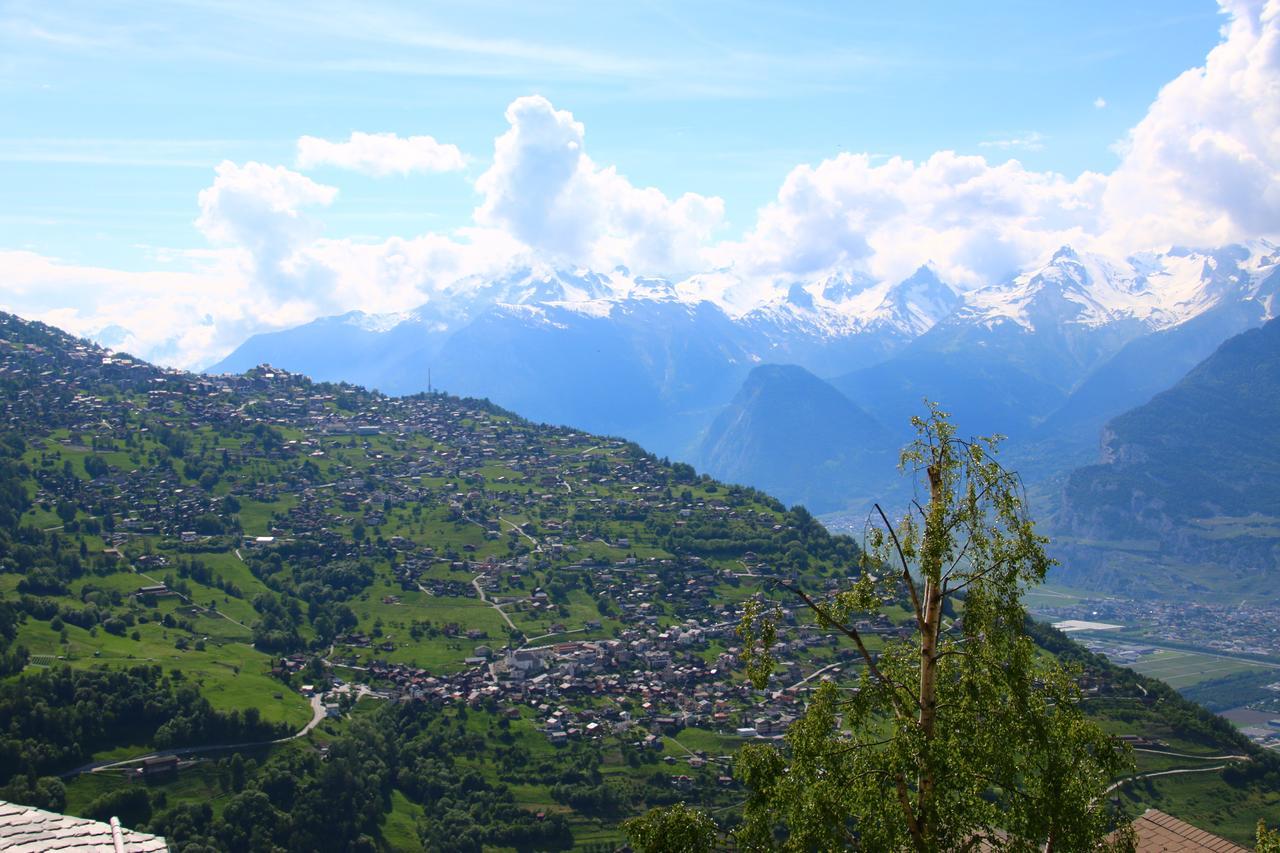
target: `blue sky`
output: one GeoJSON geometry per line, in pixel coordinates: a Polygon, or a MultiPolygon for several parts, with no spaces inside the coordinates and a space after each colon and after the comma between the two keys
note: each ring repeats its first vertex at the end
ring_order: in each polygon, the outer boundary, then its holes
{"type": "MultiPolygon", "coordinates": [[[[473,158],[472,175],[483,170],[511,99],[539,92],[584,123],[593,159],[616,166],[633,182],[675,195],[689,190],[725,199],[728,232],[745,229],[793,166],[850,150],[922,158],[941,148],[1021,160],[1031,167],[1075,174],[1114,166],[1113,144],[1139,119],[1161,85],[1205,57],[1223,21],[1215,3],[1162,1],[1141,3],[823,4],[760,3],[508,4],[364,4],[358,17],[320,4],[226,3],[5,3],[0,19],[0,244],[87,263],[142,269],[150,260],[138,246],[191,247],[205,242],[194,228],[195,198],[222,159],[289,163],[298,136],[342,137],[354,130],[425,134],[456,145],[473,158]]],[[[463,224],[477,200],[464,175],[447,174],[390,181],[344,176],[340,200],[325,214],[326,236],[407,235],[463,224]]]]}
{"type": "Polygon", "coordinates": [[[678,279],[706,269],[728,269],[762,300],[778,281],[847,267],[886,281],[929,261],[958,286],[975,286],[1019,268],[1064,241],[1121,252],[1187,239],[1219,241],[1274,235],[1280,218],[1280,117],[1266,93],[1280,84],[1280,0],[1169,0],[1117,3],[674,3],[462,3],[88,2],[0,0],[0,307],[124,344],[162,362],[193,366],[215,360],[249,334],[345,310],[402,310],[421,303],[453,279],[532,259],[593,267],[616,263],[678,279]],[[304,158],[304,136],[324,151],[304,158]]]}

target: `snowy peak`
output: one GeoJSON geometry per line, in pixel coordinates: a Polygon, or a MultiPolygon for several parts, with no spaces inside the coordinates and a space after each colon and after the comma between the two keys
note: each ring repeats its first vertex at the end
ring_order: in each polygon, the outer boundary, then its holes
{"type": "Polygon", "coordinates": [[[1008,280],[962,293],[940,279],[934,267],[926,265],[901,282],[878,281],[863,272],[843,271],[797,280],[746,276],[731,268],[702,273],[677,281],[635,274],[623,266],[606,273],[528,263],[493,278],[466,278],[433,292],[428,301],[412,312],[372,314],[356,311],[327,320],[379,334],[411,322],[437,334],[460,328],[486,310],[516,305],[528,310],[508,312],[511,317],[546,318],[545,308],[600,319],[642,315],[647,305],[682,305],[692,310],[713,306],[736,324],[779,346],[796,339],[816,343],[869,334],[904,343],[919,337],[942,322],[947,328],[1011,326],[1025,330],[1127,328],[1124,336],[1173,327],[1221,304],[1253,302],[1252,312],[1265,319],[1275,315],[1280,302],[1280,249],[1261,240],[1207,251],[1179,247],[1122,258],[1062,246],[1041,262],[1008,280]]]}
{"type": "Polygon", "coordinates": [[[1178,325],[1224,302],[1262,300],[1267,296],[1265,283],[1277,267],[1277,254],[1271,245],[1261,241],[1254,245],[1238,245],[1210,251],[1175,248],[1165,253],[1147,253],[1120,260],[1096,253],[1078,252],[1067,246],[1058,249],[1046,263],[1016,276],[1009,282],[980,289],[968,295],[960,314],[965,320],[989,325],[1012,321],[1029,331],[1065,324],[1098,327],[1132,320],[1153,331],[1178,325]]]}
{"type": "Polygon", "coordinates": [[[821,285],[821,292],[822,298],[831,303],[845,303],[877,284],[874,278],[864,273],[858,272],[843,272],[830,275],[821,285]]]}
{"type": "Polygon", "coordinates": [[[334,318],[339,322],[359,329],[368,332],[380,333],[389,331],[405,322],[417,322],[420,318],[416,312],[396,312],[383,314],[369,313],[361,311],[352,311],[334,318]]]}
{"type": "Polygon", "coordinates": [[[956,310],[961,303],[961,298],[955,290],[940,279],[932,267],[926,265],[921,267],[911,276],[889,289],[875,310],[872,325],[888,325],[914,336],[922,334],[956,310]]]}
{"type": "Polygon", "coordinates": [[[484,285],[475,293],[487,302],[517,305],[525,305],[549,302],[574,302],[605,298],[615,295],[611,277],[585,269],[569,270],[546,267],[522,267],[484,285]]]}

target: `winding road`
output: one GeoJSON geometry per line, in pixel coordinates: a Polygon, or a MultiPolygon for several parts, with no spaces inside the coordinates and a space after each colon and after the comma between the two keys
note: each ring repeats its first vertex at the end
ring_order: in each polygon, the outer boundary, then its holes
{"type": "Polygon", "coordinates": [[[473,578],[472,583],[473,587],[476,591],[481,601],[486,603],[496,610],[512,631],[518,630],[516,626],[505,612],[501,608],[497,603],[489,600],[479,582],[480,578],[484,575],[478,575],[473,578]]]}
{"type": "Polygon", "coordinates": [[[1125,785],[1138,780],[1163,776],[1200,773],[1220,771],[1226,768],[1226,763],[1204,768],[1185,768],[1136,774],[1113,783],[1105,789],[1104,794],[1108,794],[1125,785]]]}
{"type": "MultiPolygon", "coordinates": [[[[1160,771],[1155,771],[1135,774],[1114,782],[1105,789],[1104,794],[1108,794],[1125,785],[1139,780],[1164,776],[1221,771],[1227,767],[1227,762],[1208,767],[1196,768],[1178,768],[1160,771]]],[[[1207,756],[1144,748],[1135,748],[1135,751],[1168,756],[1210,761],[1224,761],[1228,762],[1252,760],[1250,756],[1242,755],[1227,755],[1207,756]]]]}
{"type": "Polygon", "coordinates": [[[126,759],[92,762],[60,774],[60,778],[68,778],[87,772],[92,772],[135,764],[149,758],[169,756],[180,756],[209,751],[224,750],[246,749],[280,744],[304,737],[314,729],[326,716],[322,698],[318,694],[311,697],[312,717],[308,723],[295,733],[276,739],[228,744],[199,745],[154,751],[126,759]]]}

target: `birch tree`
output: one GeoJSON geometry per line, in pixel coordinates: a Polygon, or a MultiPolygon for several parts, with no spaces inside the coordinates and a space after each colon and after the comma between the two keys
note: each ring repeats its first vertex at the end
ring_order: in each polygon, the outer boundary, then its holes
{"type": "MultiPolygon", "coordinates": [[[[1128,837],[1106,840],[1111,821],[1104,795],[1107,783],[1131,764],[1128,753],[1084,715],[1076,679],[1056,659],[1038,650],[1025,631],[1024,588],[1042,582],[1051,563],[1027,513],[1019,480],[995,461],[997,439],[961,440],[945,414],[932,403],[926,416],[912,419],[918,436],[900,457],[904,470],[917,475],[921,494],[895,519],[877,504],[867,530],[864,562],[858,580],[835,594],[819,594],[794,581],[777,580],[779,588],[813,614],[817,624],[855,646],[862,669],[856,690],[823,683],[780,745],[748,745],[738,759],[738,773],[749,792],[737,841],[746,849],[916,851],[920,853],[960,850],[1077,851],[1131,848],[1128,837]],[[910,636],[886,642],[878,651],[857,624],[900,602],[910,614],[910,636]]],[[[758,689],[766,686],[774,661],[770,650],[776,637],[776,608],[758,600],[750,603],[739,629],[749,676],[758,689]]]]}

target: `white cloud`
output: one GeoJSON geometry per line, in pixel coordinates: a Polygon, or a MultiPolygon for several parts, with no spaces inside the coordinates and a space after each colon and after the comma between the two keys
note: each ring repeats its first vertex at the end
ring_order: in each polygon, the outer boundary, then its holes
{"type": "Polygon", "coordinates": [[[1036,131],[1030,131],[1007,138],[979,142],[980,147],[1004,150],[1019,149],[1035,151],[1044,149],[1044,135],[1036,131]]]}
{"type": "Polygon", "coordinates": [[[197,194],[200,215],[195,224],[204,235],[214,243],[237,245],[251,249],[255,255],[279,254],[279,249],[307,238],[315,228],[301,214],[301,208],[308,206],[328,206],[337,195],[337,189],[316,183],[309,178],[280,166],[274,167],[255,162],[248,162],[242,166],[229,161],[224,161],[216,167],[214,184],[197,194]]]}
{"type": "Polygon", "coordinates": [[[624,262],[651,272],[671,273],[693,271],[700,263],[700,252],[724,217],[722,199],[687,193],[672,201],[658,189],[635,187],[612,167],[600,168],[584,153],[584,127],[568,111],[558,110],[541,95],[515,99],[505,113],[511,128],[495,140],[494,163],[475,183],[483,198],[475,214],[478,223],[502,228],[534,249],[560,261],[605,267],[624,262]]]}
{"type": "Polygon", "coordinates": [[[102,336],[112,347],[167,364],[199,369],[215,362],[253,333],[292,327],[320,316],[358,309],[374,312],[404,311],[430,300],[447,284],[470,273],[491,274],[506,266],[523,247],[503,231],[470,227],[449,235],[427,234],[411,239],[391,238],[374,244],[321,237],[318,225],[303,215],[306,208],[330,205],[337,191],[282,167],[224,162],[217,167],[212,184],[198,195],[200,215],[195,224],[216,248],[197,250],[158,250],[154,256],[157,271],[134,272],[79,265],[25,251],[0,251],[0,270],[5,271],[0,308],[31,318],[45,320],[82,336],[102,336]]]}
{"type": "Polygon", "coordinates": [[[1097,109],[1103,109],[1107,107],[1107,102],[1104,97],[1098,96],[1093,102],[1093,106],[1097,109]]]}
{"type": "Polygon", "coordinates": [[[241,165],[225,162],[218,166],[213,184],[198,194],[201,213],[195,224],[213,244],[226,247],[225,258],[239,266],[243,279],[275,305],[305,305],[311,316],[357,309],[374,312],[406,310],[419,304],[434,290],[461,276],[498,268],[523,247],[504,232],[488,228],[469,228],[452,235],[430,233],[411,239],[393,237],[381,242],[361,242],[350,239],[323,239],[318,224],[303,214],[303,208],[330,205],[338,191],[283,167],[271,167],[252,162],[241,165]]]}
{"type": "MultiPolygon", "coordinates": [[[[751,275],[782,277],[817,273],[834,267],[859,268],[886,279],[905,275],[920,264],[932,260],[944,277],[960,285],[984,283],[1025,265],[1062,243],[1130,252],[1181,242],[1205,247],[1260,236],[1280,236],[1280,0],[1221,0],[1230,19],[1204,67],[1188,71],[1166,86],[1122,146],[1122,162],[1110,176],[1086,172],[1075,179],[1026,169],[1014,159],[1002,164],[944,151],[918,163],[895,157],[876,166],[868,155],[845,155],[795,169],[788,175],[776,199],[761,210],[755,228],[739,242],[721,246],[712,254],[751,275]]],[[[992,149],[1037,148],[1044,138],[1033,132],[981,144],[992,149]]]]}
{"type": "Polygon", "coordinates": [[[265,321],[289,325],[307,320],[305,313],[269,303],[253,289],[232,256],[226,252],[210,253],[192,271],[125,271],[70,264],[24,251],[0,251],[0,269],[5,269],[6,285],[0,297],[3,309],[48,322],[79,335],[91,337],[110,326],[118,327],[111,346],[168,364],[197,366],[219,357],[265,321]]]}
{"type": "Polygon", "coordinates": [[[1123,162],[1109,179],[1106,197],[1106,222],[1120,242],[1127,244],[1178,242],[1215,245],[1243,238],[1280,235],[1280,0],[1220,0],[1230,19],[1223,29],[1224,40],[1209,53],[1204,66],[1186,71],[1162,89],[1142,120],[1126,136],[1123,162]]]}
{"type": "MultiPolygon", "coordinates": [[[[495,140],[493,163],[477,180],[474,228],[383,240],[326,239],[308,212],[331,205],[338,191],[279,165],[223,162],[199,198],[198,228],[215,248],[178,253],[171,263],[184,271],[135,273],[69,265],[26,252],[0,252],[2,307],[92,335],[111,325],[125,329],[123,348],[166,363],[198,367],[218,358],[250,334],[356,308],[378,312],[404,310],[436,298],[460,277],[494,274],[516,260],[536,259],[605,269],[622,262],[640,272],[678,276],[718,266],[730,269],[684,283],[681,292],[697,292],[742,307],[773,292],[774,284],[839,268],[863,270],[880,279],[899,279],[929,261],[945,279],[962,286],[982,285],[1024,266],[1061,244],[1131,251],[1180,242],[1207,245],[1260,236],[1280,238],[1280,0],[1221,0],[1230,18],[1206,63],[1168,83],[1124,142],[1120,164],[1110,176],[1087,172],[1075,178],[946,150],[919,161],[851,153],[794,168],[742,238],[716,243],[725,210],[720,198],[641,187],[586,155],[583,123],[539,96],[517,98],[505,112],[510,127],[495,140]]],[[[379,175],[461,167],[462,152],[429,138],[355,133],[343,143],[303,136],[297,153],[300,168],[325,163],[379,175]]],[[[993,151],[1035,148],[1044,139],[1029,131],[982,144],[993,151]]]]}
{"type": "Polygon", "coordinates": [[[301,213],[304,207],[329,205],[337,195],[337,189],[317,183],[305,176],[282,167],[252,162],[240,165],[225,160],[216,168],[214,184],[198,193],[200,212],[195,225],[214,244],[239,249],[248,268],[246,272],[258,286],[283,296],[301,297],[308,284],[314,286],[305,264],[299,263],[298,249],[316,239],[320,227],[301,213]]]}
{"type": "Polygon", "coordinates": [[[346,142],[334,142],[312,136],[303,136],[298,140],[296,164],[299,169],[310,169],[324,164],[380,177],[394,174],[405,175],[415,172],[442,172],[462,170],[466,165],[466,158],[457,146],[438,142],[434,137],[425,135],[400,137],[393,133],[367,133],[354,131],[346,142]]]}
{"type": "Polygon", "coordinates": [[[861,267],[884,279],[905,276],[925,261],[932,261],[943,276],[958,284],[978,284],[1007,273],[1055,245],[1084,238],[1091,232],[1105,179],[1089,172],[1072,181],[1056,174],[1028,171],[1014,159],[994,166],[981,157],[943,151],[920,163],[896,157],[876,166],[868,155],[843,154],[814,166],[799,166],[788,175],[776,200],[761,210],[756,228],[740,243],[727,247],[725,259],[762,275],[803,276],[836,267],[861,267]]]}

